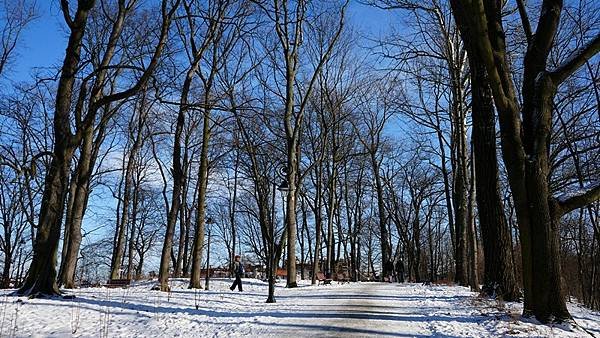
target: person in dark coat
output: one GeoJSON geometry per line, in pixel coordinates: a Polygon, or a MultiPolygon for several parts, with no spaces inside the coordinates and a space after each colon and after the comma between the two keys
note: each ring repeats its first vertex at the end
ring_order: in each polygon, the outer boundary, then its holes
{"type": "Polygon", "coordinates": [[[240,261],[240,256],[236,255],[234,259],[234,266],[235,280],[231,287],[230,288],[232,292],[236,287],[237,285],[239,293],[243,291],[242,286],[242,282],[241,278],[245,272],[244,269],[243,265],[240,261]]]}

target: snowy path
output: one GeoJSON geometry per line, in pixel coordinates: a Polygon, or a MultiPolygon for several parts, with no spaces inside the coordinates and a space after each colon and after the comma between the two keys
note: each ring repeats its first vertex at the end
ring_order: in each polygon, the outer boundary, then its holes
{"type": "Polygon", "coordinates": [[[481,309],[472,307],[473,294],[462,288],[452,288],[452,293],[448,294],[449,287],[424,287],[412,284],[362,283],[344,285],[322,286],[317,289],[311,288],[308,295],[296,294],[293,301],[304,304],[289,321],[274,323],[280,329],[265,331],[258,331],[257,334],[274,334],[288,336],[293,332],[288,329],[293,328],[300,330],[295,332],[297,336],[313,337],[317,336],[332,337],[361,337],[370,336],[393,337],[429,337],[433,336],[458,337],[479,337],[496,336],[499,332],[495,326],[487,328],[482,324],[490,318],[481,314],[481,309]]]}
{"type": "MultiPolygon", "coordinates": [[[[325,295],[324,299],[328,300],[333,319],[324,323],[330,332],[325,336],[357,336],[361,337],[367,335],[392,336],[419,336],[424,332],[428,332],[426,325],[419,323],[419,319],[413,306],[402,301],[398,301],[390,296],[389,284],[365,283],[356,288],[342,289],[339,295],[325,295]]],[[[329,307],[325,305],[325,310],[329,307]]]]}
{"type": "Polygon", "coordinates": [[[581,337],[600,336],[600,315],[573,304],[569,306],[578,323],[588,331],[551,327],[518,320],[519,304],[510,304],[502,308],[492,301],[479,299],[465,288],[446,286],[423,286],[415,284],[353,283],[342,285],[334,283],[330,286],[310,286],[306,284],[294,289],[288,289],[278,286],[276,292],[277,304],[265,304],[266,286],[263,282],[246,279],[243,293],[229,292],[229,280],[215,280],[211,282],[211,290],[194,292],[185,288],[186,281],[175,281],[171,295],[150,290],[150,284],[146,283],[127,289],[81,289],[74,292],[77,297],[73,300],[46,300],[9,297],[7,289],[0,291],[0,337],[233,337],[439,337],[494,337],[503,336],[526,337],[581,337]]]}

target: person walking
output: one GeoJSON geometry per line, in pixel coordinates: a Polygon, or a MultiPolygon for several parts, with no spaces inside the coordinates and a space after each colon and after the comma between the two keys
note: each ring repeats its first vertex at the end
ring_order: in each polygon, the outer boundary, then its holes
{"type": "Polygon", "coordinates": [[[240,257],[241,256],[237,255],[234,258],[234,268],[235,280],[231,287],[230,288],[232,292],[236,287],[237,285],[239,293],[243,291],[241,278],[245,272],[244,269],[243,265],[240,261],[240,257]]]}

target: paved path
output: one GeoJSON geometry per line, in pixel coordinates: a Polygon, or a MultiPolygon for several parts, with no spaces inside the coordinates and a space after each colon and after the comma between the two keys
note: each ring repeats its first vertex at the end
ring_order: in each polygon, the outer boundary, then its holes
{"type": "Polygon", "coordinates": [[[325,322],[325,325],[329,326],[329,332],[324,336],[331,337],[362,337],[367,335],[386,336],[419,336],[428,331],[426,325],[418,321],[419,316],[415,314],[415,309],[406,302],[395,298],[390,293],[391,286],[389,284],[367,283],[360,286],[359,290],[354,289],[352,294],[347,294],[345,298],[332,298],[332,304],[335,317],[325,322]]]}
{"type": "Polygon", "coordinates": [[[437,330],[468,336],[474,333],[481,334],[482,328],[476,324],[474,319],[462,318],[458,314],[444,318],[444,312],[469,300],[470,294],[447,296],[442,292],[434,289],[408,287],[398,284],[369,283],[342,286],[311,288],[306,290],[306,294],[300,290],[291,298],[284,296],[280,297],[285,304],[296,303],[301,304],[292,309],[287,306],[286,310],[295,313],[278,320],[270,330],[289,337],[293,331],[295,336],[308,337],[363,337],[370,336],[393,337],[427,337],[442,333],[437,330]],[[461,328],[458,332],[451,327],[455,324],[460,324],[461,328]],[[475,330],[469,332],[469,327],[475,330]]]}

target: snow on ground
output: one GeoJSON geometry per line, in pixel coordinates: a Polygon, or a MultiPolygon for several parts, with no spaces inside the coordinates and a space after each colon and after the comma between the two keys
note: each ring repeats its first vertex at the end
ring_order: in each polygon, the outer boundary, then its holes
{"type": "Polygon", "coordinates": [[[263,337],[353,337],[376,336],[405,337],[494,337],[499,336],[522,337],[600,337],[600,314],[570,303],[570,309],[577,322],[576,326],[547,326],[519,320],[520,305],[512,303],[504,306],[493,301],[479,298],[466,288],[450,286],[423,286],[417,284],[357,283],[311,286],[304,284],[295,289],[286,289],[278,284],[275,304],[266,304],[267,284],[256,280],[244,279],[244,293],[232,292],[228,289],[231,281],[227,279],[211,280],[211,290],[189,291],[184,280],[173,281],[172,293],[168,294],[150,290],[151,282],[141,283],[127,289],[88,288],[73,291],[77,298],[70,300],[31,299],[9,296],[10,291],[4,290],[0,293],[0,337],[240,337],[244,336],[263,337]]]}

